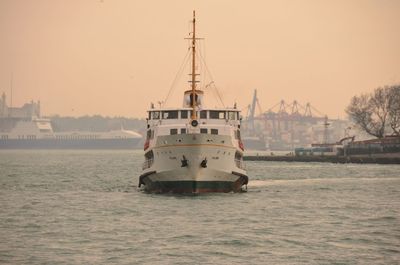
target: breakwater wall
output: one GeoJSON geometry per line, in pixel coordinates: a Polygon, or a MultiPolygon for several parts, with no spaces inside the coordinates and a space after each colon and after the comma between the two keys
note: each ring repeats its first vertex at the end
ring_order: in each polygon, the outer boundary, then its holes
{"type": "Polygon", "coordinates": [[[341,163],[352,163],[369,164],[373,163],[374,164],[400,164],[400,157],[394,157],[392,156],[388,157],[384,157],[380,156],[380,157],[365,156],[361,157],[351,156],[344,157],[346,156],[269,156],[247,155],[242,158],[246,161],[270,161],[293,162],[318,162],[341,163]]]}

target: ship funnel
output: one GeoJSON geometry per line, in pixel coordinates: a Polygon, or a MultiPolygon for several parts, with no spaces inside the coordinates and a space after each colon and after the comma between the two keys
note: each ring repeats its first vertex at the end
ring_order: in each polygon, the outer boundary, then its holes
{"type": "MultiPolygon", "coordinates": [[[[186,108],[191,108],[192,106],[193,100],[192,94],[192,90],[186,90],[184,94],[183,107],[186,108]]],[[[201,90],[195,90],[194,104],[193,105],[196,106],[200,107],[203,106],[203,100],[204,92],[201,90]]]]}

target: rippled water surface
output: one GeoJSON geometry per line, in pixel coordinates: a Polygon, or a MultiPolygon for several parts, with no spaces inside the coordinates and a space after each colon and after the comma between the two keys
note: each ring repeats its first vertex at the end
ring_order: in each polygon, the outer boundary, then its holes
{"type": "Polygon", "coordinates": [[[400,165],[372,165],[270,162],[246,162],[250,180],[247,193],[233,194],[213,194],[190,196],[145,194],[136,188],[142,161],[142,152],[136,151],[0,151],[0,264],[240,264],[400,264],[400,165]]]}

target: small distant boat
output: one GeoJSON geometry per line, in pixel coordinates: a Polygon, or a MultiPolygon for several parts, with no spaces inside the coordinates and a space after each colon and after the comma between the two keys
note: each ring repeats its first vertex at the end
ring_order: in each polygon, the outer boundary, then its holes
{"type": "Polygon", "coordinates": [[[148,112],[146,141],[144,145],[145,157],[142,174],[139,179],[139,188],[143,185],[146,191],[158,193],[194,193],[217,192],[241,192],[248,182],[248,177],[244,167],[243,158],[244,149],[240,134],[240,112],[236,107],[230,108],[208,108],[203,104],[204,94],[197,86],[196,59],[195,11],[193,14],[193,31],[190,38],[192,59],[191,76],[191,89],[184,92],[183,108],[161,108],[157,109],[153,106],[148,112]]]}

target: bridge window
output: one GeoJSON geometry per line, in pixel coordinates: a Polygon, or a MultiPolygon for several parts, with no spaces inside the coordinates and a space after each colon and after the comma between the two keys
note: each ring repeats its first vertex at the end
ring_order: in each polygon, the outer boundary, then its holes
{"type": "Polygon", "coordinates": [[[160,112],[158,111],[155,111],[151,112],[151,119],[160,119],[160,112]]]}
{"type": "Polygon", "coordinates": [[[188,117],[188,111],[187,110],[183,110],[182,112],[181,110],[181,119],[187,119],[188,117]]]}
{"type": "Polygon", "coordinates": [[[170,135],[175,135],[179,132],[178,131],[177,129],[170,129],[170,135]]]}
{"type": "Polygon", "coordinates": [[[225,111],[210,111],[210,119],[225,119],[225,111]]]}
{"type": "Polygon", "coordinates": [[[181,128],[180,131],[181,134],[186,134],[186,128],[181,128]]]}
{"type": "Polygon", "coordinates": [[[218,135],[218,129],[211,129],[211,134],[218,135]]]}
{"type": "Polygon", "coordinates": [[[230,111],[229,113],[228,111],[229,120],[235,120],[236,116],[236,113],[238,112],[234,112],[230,111]]]}
{"type": "Polygon", "coordinates": [[[163,111],[162,114],[162,118],[165,119],[178,119],[178,111],[163,111]]]}
{"type": "Polygon", "coordinates": [[[206,128],[201,128],[200,131],[200,133],[205,134],[209,133],[208,132],[208,129],[206,128]]]}
{"type": "Polygon", "coordinates": [[[201,111],[200,112],[200,118],[203,119],[207,119],[207,111],[203,110],[201,111]]]}

